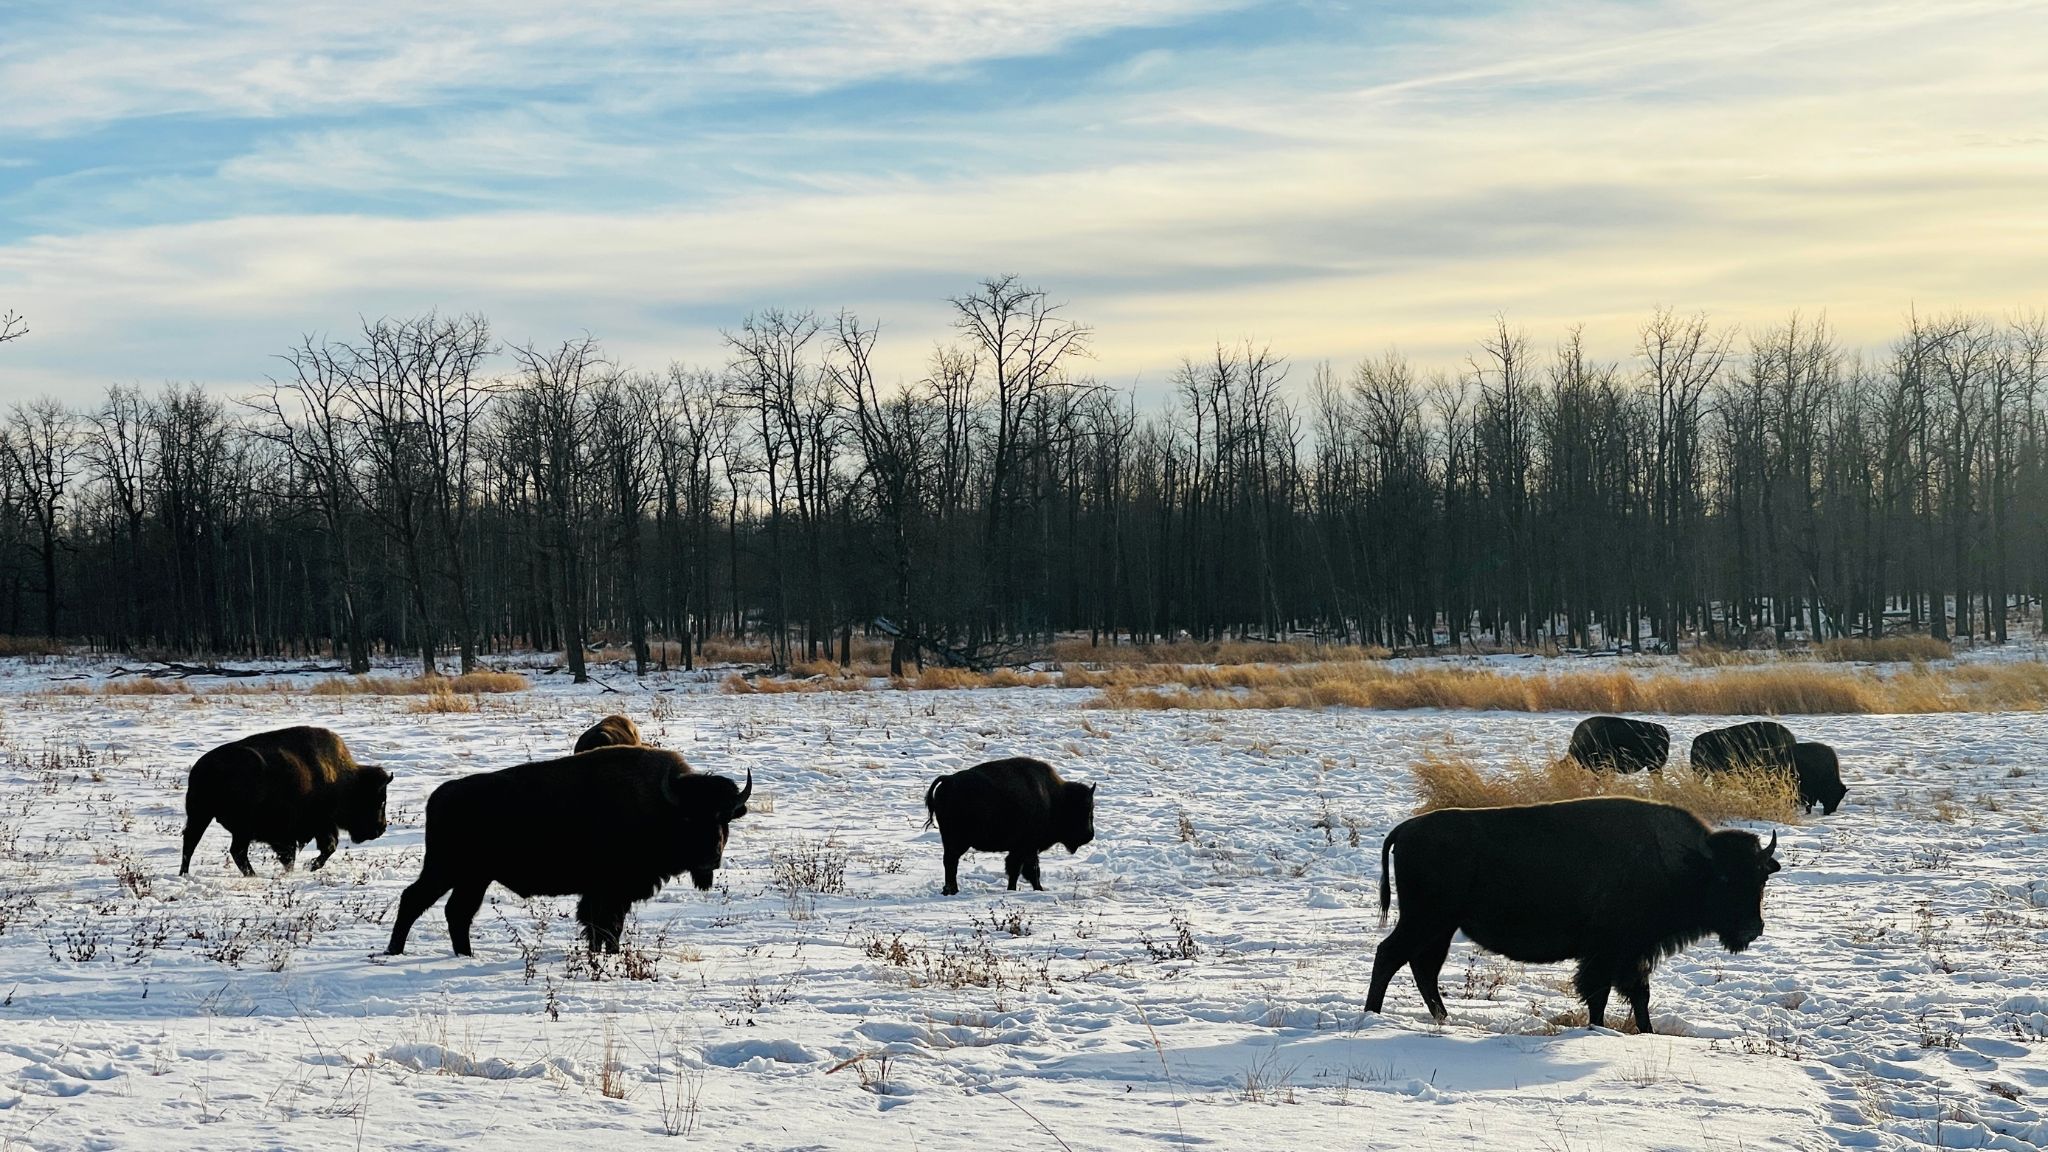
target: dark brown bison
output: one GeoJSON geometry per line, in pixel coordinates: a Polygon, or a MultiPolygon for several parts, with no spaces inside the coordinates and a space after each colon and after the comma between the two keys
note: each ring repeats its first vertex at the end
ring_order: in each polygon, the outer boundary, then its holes
{"type": "Polygon", "coordinates": [[[1016,890],[1020,874],[1036,890],[1043,890],[1038,855],[1059,843],[1073,853],[1094,839],[1094,785],[1064,781],[1050,765],[1036,759],[1019,757],[989,762],[936,778],[926,791],[927,828],[937,825],[943,842],[945,877],[942,894],[957,894],[957,861],[968,850],[1006,853],[1005,864],[1009,889],[1016,890]]]}
{"type": "Polygon", "coordinates": [[[1705,732],[1694,740],[1690,759],[1695,772],[1707,773],[1746,768],[1772,771],[1796,780],[1799,801],[1808,812],[1818,803],[1826,814],[1834,814],[1847,791],[1840,778],[1839,761],[1833,749],[1825,744],[1799,742],[1787,727],[1772,721],[1757,721],[1705,732]]]}
{"type": "Polygon", "coordinates": [[[699,890],[711,887],[727,840],[729,822],[745,815],[752,788],[750,772],[744,788],[723,776],[697,774],[674,752],[636,746],[609,748],[462,777],[437,786],[428,799],[425,822],[425,856],[419,877],[403,892],[388,947],[389,954],[402,954],[412,923],[446,893],[446,916],[455,953],[472,956],[469,927],[493,881],[521,896],[580,896],[576,914],[591,948],[615,952],[630,905],[653,896],[666,881],[687,872],[699,890]]]}
{"type": "Polygon", "coordinates": [[[1669,729],[1660,724],[1614,716],[1592,716],[1575,726],[1567,756],[1590,770],[1623,773],[1660,770],[1668,758],[1670,739],[1669,729]]]}
{"type": "Polygon", "coordinates": [[[578,754],[602,747],[640,745],[642,741],[636,724],[627,716],[615,714],[606,717],[585,731],[577,740],[573,751],[578,754]]]}
{"type": "Polygon", "coordinates": [[[1841,781],[1839,759],[1833,747],[1823,743],[1799,742],[1794,749],[1794,765],[1797,775],[1800,801],[1808,812],[1818,803],[1826,814],[1834,814],[1849,789],[1841,781]]]}
{"type": "Polygon", "coordinates": [[[1697,736],[1692,743],[1689,757],[1692,768],[1697,772],[1725,771],[1741,767],[1761,767],[1790,766],[1796,739],[1789,729],[1775,721],[1754,721],[1708,731],[1697,736]]]}
{"type": "Polygon", "coordinates": [[[1763,884],[1778,868],[1775,833],[1767,846],[1746,830],[1714,830],[1676,806],[1629,798],[1601,797],[1496,809],[1443,809],[1409,819],[1390,831],[1383,842],[1380,899],[1383,923],[1389,903],[1389,853],[1397,867],[1400,919],[1378,948],[1365,1009],[1380,1012],[1391,976],[1407,964],[1434,1019],[1447,1016],[1437,979],[1455,933],[1461,931],[1477,946],[1523,963],[1579,962],[1574,982],[1594,1025],[1602,1025],[1611,988],[1628,998],[1638,1031],[1650,1033],[1649,977],[1658,960],[1712,934],[1731,952],[1739,952],[1763,934],[1763,884]]]}
{"type": "Polygon", "coordinates": [[[210,823],[217,820],[231,835],[230,857],[245,877],[255,873],[247,854],[252,843],[268,844],[289,872],[302,845],[316,842],[320,851],[310,868],[321,869],[336,849],[343,829],[356,844],[375,839],[386,831],[386,797],[391,774],[382,768],[357,765],[342,740],[329,729],[300,726],[256,734],[209,750],[194,763],[188,779],[180,874],[188,874],[193,854],[210,823]]]}

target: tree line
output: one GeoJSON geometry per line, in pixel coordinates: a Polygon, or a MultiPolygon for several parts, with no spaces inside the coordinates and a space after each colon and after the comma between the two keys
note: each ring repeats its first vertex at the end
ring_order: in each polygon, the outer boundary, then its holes
{"type": "MultiPolygon", "coordinates": [[[[874,367],[881,327],[854,314],[765,309],[723,333],[724,363],[649,371],[615,363],[593,337],[511,346],[480,315],[380,318],[343,337],[307,336],[279,356],[267,388],[231,398],[192,385],[114,386],[83,408],[45,399],[13,405],[0,428],[0,624],[7,632],[125,649],[254,656],[330,653],[363,671],[377,652],[410,653],[428,673],[514,648],[561,651],[577,679],[593,644],[629,646],[637,664],[693,663],[707,637],[765,642],[776,665],[847,657],[855,633],[893,636],[892,666],[929,659],[984,665],[1061,631],[1113,642],[1293,636],[1397,647],[1662,645],[1913,632],[1998,640],[2048,585],[2048,320],[1912,316],[1882,355],[1847,351],[1823,321],[1800,317],[1741,336],[1703,316],[1657,311],[1620,362],[1593,357],[1575,328],[1545,348],[1498,320],[1458,370],[1421,370],[1396,353],[1302,372],[1257,342],[1223,345],[1180,363],[1163,398],[1089,376],[1091,331],[1035,286],[998,276],[949,301],[954,325],[915,380],[883,383],[874,367]]],[[[0,344],[27,332],[9,312],[0,344]]]]}

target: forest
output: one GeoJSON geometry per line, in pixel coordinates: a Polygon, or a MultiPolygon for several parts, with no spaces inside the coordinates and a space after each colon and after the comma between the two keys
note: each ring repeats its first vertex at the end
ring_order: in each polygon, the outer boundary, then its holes
{"type": "MultiPolygon", "coordinates": [[[[1997,642],[2048,586],[2048,320],[2038,315],[1908,317],[1885,349],[1849,349],[1816,317],[1740,332],[1701,315],[1661,309],[1643,321],[1625,360],[1595,358],[1576,328],[1538,339],[1497,318],[1456,368],[1420,368],[1393,351],[1350,365],[1299,365],[1258,341],[1219,345],[1182,361],[1163,395],[1091,376],[1091,328],[1043,290],[1005,275],[950,299],[951,330],[914,381],[878,380],[879,324],[853,314],[764,309],[723,332],[724,362],[649,369],[614,362],[595,337],[512,345],[478,314],[369,319],[344,338],[309,337],[271,354],[268,386],[235,396],[192,384],[110,385],[95,402],[20,401],[0,426],[0,628],[22,643],[242,657],[329,656],[356,671],[391,653],[433,672],[513,649],[557,650],[580,681],[589,651],[623,647],[639,665],[693,663],[708,639],[764,644],[774,665],[847,658],[853,635],[894,637],[892,663],[997,664],[1060,632],[1115,642],[1288,638],[1411,649],[1745,645],[1906,632],[1997,642]]],[[[28,323],[10,312],[0,335],[0,370],[28,323]]]]}

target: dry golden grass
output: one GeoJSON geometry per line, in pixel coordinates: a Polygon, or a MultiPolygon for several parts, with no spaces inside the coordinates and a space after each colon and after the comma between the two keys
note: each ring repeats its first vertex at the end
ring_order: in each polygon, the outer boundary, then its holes
{"type": "Polygon", "coordinates": [[[1877,638],[1838,638],[1821,641],[1813,647],[1816,659],[1835,662],[1926,662],[1953,658],[1953,649],[1949,642],[1925,635],[1903,635],[1877,638]]]}
{"type": "Polygon", "coordinates": [[[774,658],[766,642],[740,642],[729,640],[707,640],[701,645],[699,654],[702,661],[708,663],[745,663],[766,664],[774,658]]]}
{"type": "Polygon", "coordinates": [[[1251,709],[1347,707],[1392,710],[1426,708],[1476,710],[1745,715],[1914,713],[2040,710],[2048,706],[2048,664],[2021,662],[1941,668],[1918,666],[1892,674],[1806,662],[1688,672],[1635,673],[1625,669],[1518,674],[1475,668],[1399,668],[1357,663],[1188,669],[1113,669],[1098,673],[1067,672],[1067,684],[1101,688],[1092,706],[1129,709],[1251,709]]]}
{"type": "Polygon", "coordinates": [[[480,697],[473,695],[462,695],[451,692],[435,692],[411,697],[407,701],[404,711],[415,714],[472,713],[480,710],[480,697]]]}
{"type": "Polygon", "coordinates": [[[0,657],[17,657],[59,655],[66,651],[66,644],[43,637],[0,634],[0,657]]]}
{"type": "Polygon", "coordinates": [[[1374,646],[1338,645],[1309,645],[1281,642],[1188,642],[1165,644],[1092,645],[1083,640],[1062,640],[1050,646],[1048,659],[1062,663],[1107,665],[1280,664],[1382,660],[1392,655],[1387,649],[1374,646]]]}
{"type": "Polygon", "coordinates": [[[766,676],[749,677],[733,672],[722,681],[721,690],[728,694],[790,694],[865,691],[869,686],[866,680],[848,676],[825,676],[797,679],[766,676]]]}
{"type": "Polygon", "coordinates": [[[1683,662],[1694,667],[1722,667],[1760,664],[1779,659],[1777,654],[1769,651],[1737,649],[1703,645],[1681,650],[1680,657],[1683,662]]]}
{"type": "Polygon", "coordinates": [[[1411,767],[1419,799],[1418,813],[1441,808],[1487,808],[1599,796],[1624,796],[1675,804],[1714,824],[1740,819],[1796,825],[1801,820],[1795,779],[1783,773],[1741,770],[1697,776],[1684,765],[1671,765],[1659,772],[1624,775],[1593,772],[1565,758],[1540,765],[1517,761],[1498,771],[1486,772],[1467,757],[1431,754],[1411,767]]]}
{"type": "MultiPolygon", "coordinates": [[[[722,682],[722,690],[731,694],[790,694],[864,691],[875,687],[886,675],[886,666],[858,665],[849,673],[833,665],[822,666],[828,670],[818,672],[812,665],[793,666],[788,677],[730,675],[722,682]]],[[[1051,673],[998,669],[987,673],[929,666],[924,671],[886,680],[888,689],[922,691],[986,688],[1059,687],[1061,678],[1051,673]]]]}
{"type": "Polygon", "coordinates": [[[452,677],[390,677],[370,675],[335,678],[316,682],[307,690],[313,695],[371,695],[390,696],[521,692],[532,686],[523,674],[510,672],[478,671],[452,677]]]}

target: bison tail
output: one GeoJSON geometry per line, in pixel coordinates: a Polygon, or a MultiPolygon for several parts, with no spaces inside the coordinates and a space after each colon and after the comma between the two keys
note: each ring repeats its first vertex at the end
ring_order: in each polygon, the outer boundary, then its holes
{"type": "Polygon", "coordinates": [[[1380,927],[1386,926],[1391,902],[1391,894],[1390,879],[1391,875],[1390,860],[1390,851],[1400,830],[1398,825],[1383,838],[1381,857],[1381,872],[1379,882],[1380,927]]]}
{"type": "Polygon", "coordinates": [[[936,819],[935,797],[944,779],[943,776],[932,781],[925,794],[924,801],[928,814],[924,826],[927,830],[934,827],[936,819]]]}

